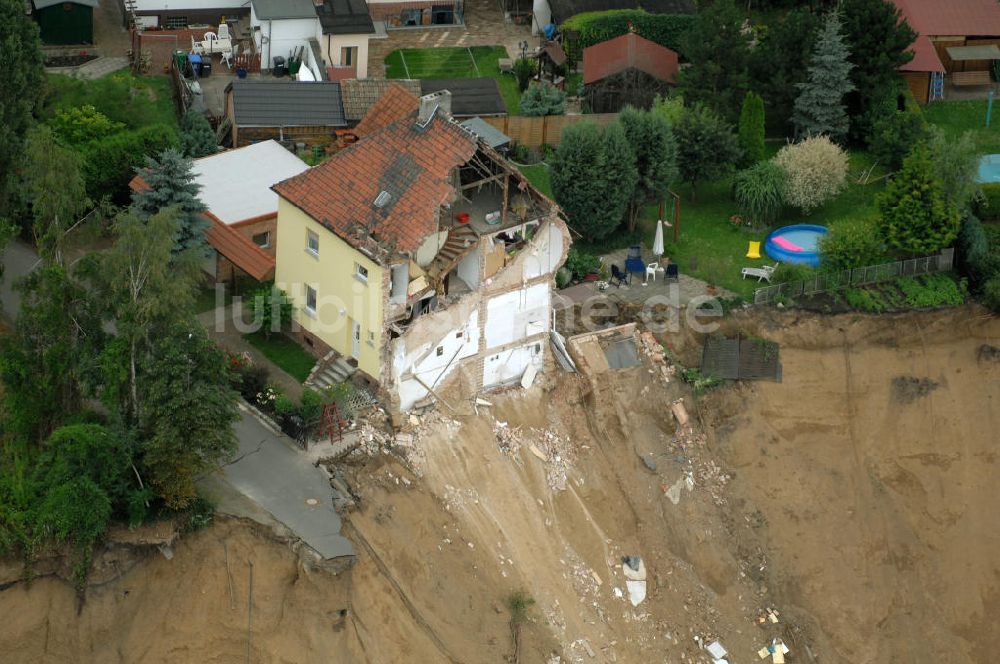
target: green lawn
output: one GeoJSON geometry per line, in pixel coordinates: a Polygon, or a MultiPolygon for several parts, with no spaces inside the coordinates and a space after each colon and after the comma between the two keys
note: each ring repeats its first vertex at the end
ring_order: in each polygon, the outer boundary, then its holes
{"type": "Polygon", "coordinates": [[[941,128],[948,137],[956,138],[966,131],[972,131],[977,145],[983,153],[1000,153],[1000,99],[994,106],[990,128],[985,127],[987,100],[965,100],[963,101],[935,101],[924,107],[923,112],[926,121],[941,128]]]}
{"type": "Polygon", "coordinates": [[[260,332],[245,335],[244,339],[258,350],[266,357],[299,382],[305,381],[317,361],[297,343],[284,334],[274,333],[268,338],[260,332]]]}
{"type": "Polygon", "coordinates": [[[112,120],[123,123],[129,128],[134,129],[156,124],[177,125],[169,80],[166,76],[135,76],[127,72],[119,72],[94,80],[85,80],[51,73],[47,77],[48,88],[43,107],[43,114],[49,116],[59,110],[91,105],[112,120]]]}
{"type": "Polygon", "coordinates": [[[534,187],[551,199],[553,196],[551,186],[549,168],[547,164],[542,163],[517,167],[534,187]]]}
{"type": "Polygon", "coordinates": [[[401,49],[394,51],[385,58],[386,78],[393,79],[434,79],[491,77],[497,80],[509,114],[517,115],[519,107],[520,95],[515,77],[510,74],[501,74],[498,65],[498,59],[510,57],[503,46],[474,46],[472,47],[418,48],[401,49]]]}

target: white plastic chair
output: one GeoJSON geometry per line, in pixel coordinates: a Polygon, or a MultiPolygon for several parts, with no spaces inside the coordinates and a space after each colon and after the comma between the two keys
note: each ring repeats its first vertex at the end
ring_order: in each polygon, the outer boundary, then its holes
{"type": "Polygon", "coordinates": [[[221,23],[218,27],[218,39],[230,39],[231,37],[229,26],[225,23],[221,23]]]}
{"type": "Polygon", "coordinates": [[[218,40],[219,36],[214,32],[209,31],[204,33],[203,37],[203,41],[207,42],[209,41],[218,40]]]}
{"type": "Polygon", "coordinates": [[[657,271],[662,269],[658,263],[651,263],[647,265],[645,272],[646,280],[647,282],[651,275],[653,280],[655,283],[657,271]]]}

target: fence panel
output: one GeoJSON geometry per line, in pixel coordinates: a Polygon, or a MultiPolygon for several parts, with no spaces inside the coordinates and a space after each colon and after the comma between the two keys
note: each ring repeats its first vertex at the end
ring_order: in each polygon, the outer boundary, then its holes
{"type": "Polygon", "coordinates": [[[581,122],[592,122],[603,126],[612,122],[618,117],[616,113],[602,114],[570,115],[534,117],[522,116],[507,116],[482,118],[488,123],[504,133],[517,143],[530,147],[539,147],[545,144],[556,146],[560,145],[563,128],[581,122]]]}
{"type": "Polygon", "coordinates": [[[801,295],[809,295],[852,287],[867,285],[890,280],[903,276],[915,276],[952,270],[955,251],[951,248],[946,248],[937,255],[851,269],[817,276],[808,280],[782,283],[754,290],[754,304],[768,304],[781,297],[793,297],[801,295]]]}

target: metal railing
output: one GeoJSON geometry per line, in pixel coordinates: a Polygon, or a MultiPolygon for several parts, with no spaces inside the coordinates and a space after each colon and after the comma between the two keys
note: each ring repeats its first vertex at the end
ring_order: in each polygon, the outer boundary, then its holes
{"type": "Polygon", "coordinates": [[[953,269],[954,257],[954,248],[947,248],[935,255],[821,274],[813,278],[800,281],[787,282],[761,288],[754,290],[753,304],[769,304],[781,298],[791,298],[810,295],[853,287],[858,287],[891,280],[899,277],[916,276],[932,273],[949,271],[953,269]]]}

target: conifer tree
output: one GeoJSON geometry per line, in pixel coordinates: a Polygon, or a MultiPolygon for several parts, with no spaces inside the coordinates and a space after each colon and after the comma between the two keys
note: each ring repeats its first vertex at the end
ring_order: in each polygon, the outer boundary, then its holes
{"type": "Polygon", "coordinates": [[[178,150],[170,148],[161,153],[158,160],[148,156],[146,167],[137,171],[148,186],[132,195],[134,212],[143,219],[147,219],[160,212],[174,207],[177,218],[177,231],[174,244],[174,254],[191,249],[204,254],[206,250],[204,232],[209,226],[209,220],[202,214],[207,209],[198,197],[200,186],[194,182],[191,159],[184,157],[178,150]]]}
{"type": "Polygon", "coordinates": [[[739,144],[743,152],[743,163],[749,167],[764,159],[765,129],[765,113],[763,99],[752,91],[748,91],[744,99],[740,117],[738,134],[739,144]]]}
{"type": "Polygon", "coordinates": [[[878,202],[880,214],[879,227],[884,238],[891,247],[913,254],[929,254],[949,245],[957,238],[960,224],[960,215],[956,207],[946,202],[941,182],[936,176],[928,148],[922,143],[917,145],[903,163],[903,167],[889,184],[878,202]]]}
{"type": "Polygon", "coordinates": [[[827,135],[837,141],[842,141],[847,134],[848,120],[844,96],[855,88],[849,77],[853,66],[849,61],[850,54],[841,31],[841,23],[838,13],[834,11],[829,14],[820,32],[808,70],[808,80],[798,86],[801,91],[795,102],[793,122],[799,135],[827,135]]]}

